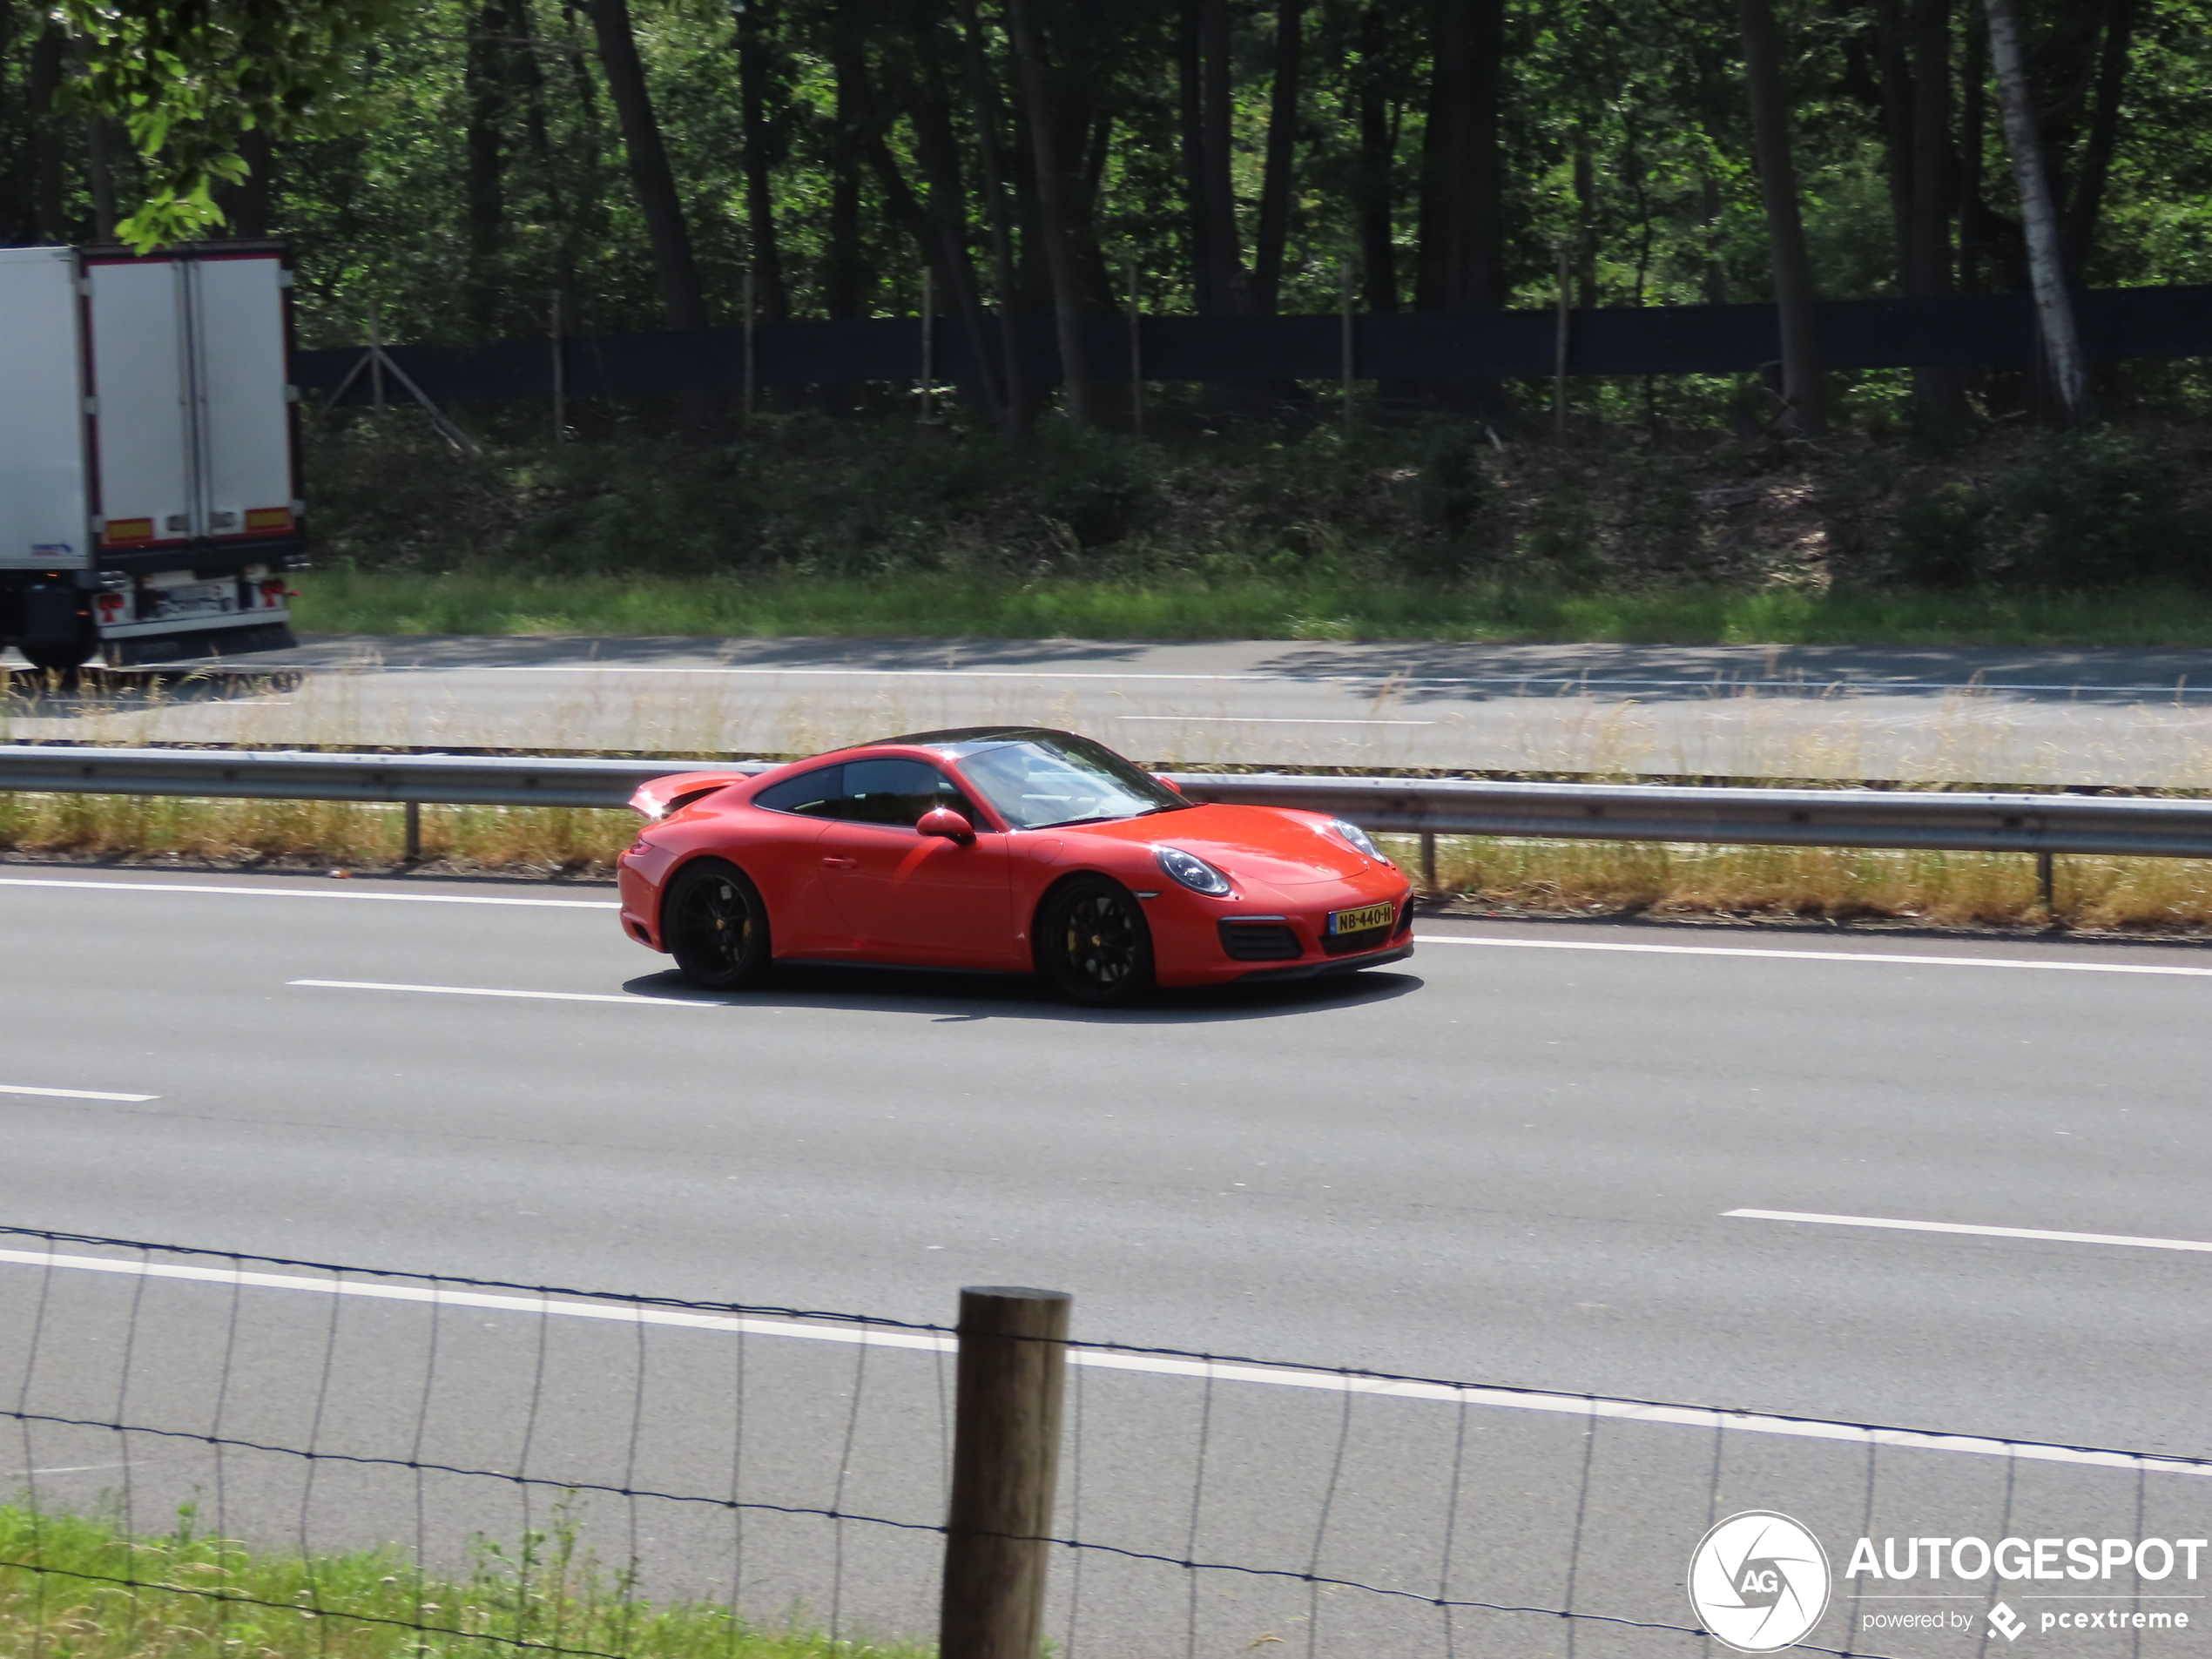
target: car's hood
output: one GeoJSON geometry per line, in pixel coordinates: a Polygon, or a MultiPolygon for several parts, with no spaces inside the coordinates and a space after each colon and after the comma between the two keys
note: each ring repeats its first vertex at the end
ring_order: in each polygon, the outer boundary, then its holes
{"type": "Polygon", "coordinates": [[[1204,859],[1231,875],[1279,887],[1346,880],[1372,867],[1372,862],[1325,827],[1321,819],[1272,808],[1209,803],[1187,809],[1096,825],[1068,826],[1066,835],[1095,834],[1128,842],[1174,846],[1204,859]]]}

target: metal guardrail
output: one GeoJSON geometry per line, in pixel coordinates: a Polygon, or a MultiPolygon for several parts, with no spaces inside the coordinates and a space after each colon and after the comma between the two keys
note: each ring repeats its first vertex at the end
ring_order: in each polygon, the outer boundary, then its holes
{"type": "MultiPolygon", "coordinates": [[[[710,763],[560,757],[493,757],[122,748],[67,745],[0,745],[0,789],[44,792],[303,799],[352,802],[618,808],[646,781],[710,763]]],[[[747,763],[715,770],[766,771],[765,763],[747,763]]]]}
{"type": "MultiPolygon", "coordinates": [[[[1175,772],[1165,774],[1193,799],[1296,808],[1338,815],[1374,832],[1534,838],[2212,858],[2212,801],[2037,794],[1494,782],[1475,780],[1175,772]]],[[[0,746],[0,789],[30,792],[594,808],[621,807],[644,781],[688,770],[761,772],[767,763],[115,748],[33,745],[0,746]]]]}

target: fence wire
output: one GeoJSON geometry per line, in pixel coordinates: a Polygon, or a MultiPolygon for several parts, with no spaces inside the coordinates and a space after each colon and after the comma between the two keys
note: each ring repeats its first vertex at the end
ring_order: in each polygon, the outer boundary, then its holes
{"type": "MultiPolygon", "coordinates": [[[[192,1652],[165,1597],[202,1608],[208,1653],[527,1652],[613,1659],[746,1651],[781,1633],[805,1653],[922,1650],[933,1635],[951,1459],[951,1328],[832,1312],[394,1272],[30,1230],[0,1231],[0,1401],[10,1365],[18,1468],[0,1459],[0,1649],[37,1656],[100,1651],[192,1652]]],[[[2139,1551],[2118,1578],[1933,1581],[1844,1572],[1844,1552],[1919,1540],[2202,1539],[2212,1518],[2212,1460],[1272,1362],[1174,1349],[1088,1342],[1073,1346],[1047,1627],[1065,1659],[1258,1651],[1631,1659],[1720,1653],[1683,1588],[1692,1548],[1719,1520],[1747,1509],[1787,1513],[1829,1543],[1831,1604],[1801,1649],[1922,1659],[1984,1654],[2008,1621],[2068,1617],[2095,1602],[2166,1618],[2154,1628],[2124,1616],[2067,1642],[2080,1655],[2212,1653],[2198,1559],[2156,1575],[2139,1551]]]]}

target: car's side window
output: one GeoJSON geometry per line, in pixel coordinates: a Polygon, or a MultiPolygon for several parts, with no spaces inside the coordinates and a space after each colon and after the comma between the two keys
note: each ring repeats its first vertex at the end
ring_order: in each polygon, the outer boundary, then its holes
{"type": "Polygon", "coordinates": [[[848,768],[840,764],[812,771],[765,787],[752,797],[751,805],[763,809],[819,818],[842,817],[845,802],[842,779],[848,768]]]}
{"type": "Polygon", "coordinates": [[[943,806],[960,813],[979,830],[988,827],[977,808],[947,776],[925,762],[902,759],[885,759],[849,762],[843,766],[842,799],[834,815],[848,821],[912,827],[927,812],[943,806]]]}

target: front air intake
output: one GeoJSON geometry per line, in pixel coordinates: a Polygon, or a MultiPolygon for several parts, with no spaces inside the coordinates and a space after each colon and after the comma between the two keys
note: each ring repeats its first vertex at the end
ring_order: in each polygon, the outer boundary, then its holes
{"type": "Polygon", "coordinates": [[[1295,931],[1280,918],[1258,919],[1224,919],[1217,925],[1224,953],[1232,960],[1250,961],[1276,961],[1295,960],[1304,954],[1304,948],[1295,931]]]}

